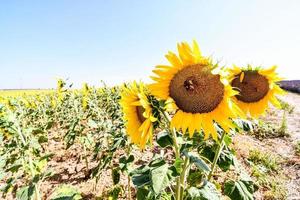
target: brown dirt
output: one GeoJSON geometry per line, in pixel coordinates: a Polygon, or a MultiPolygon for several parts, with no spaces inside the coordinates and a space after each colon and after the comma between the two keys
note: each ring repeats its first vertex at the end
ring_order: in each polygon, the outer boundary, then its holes
{"type": "MultiPolygon", "coordinates": [[[[294,112],[287,115],[288,132],[290,135],[290,137],[283,137],[268,139],[269,138],[260,140],[253,137],[249,135],[237,135],[234,139],[235,144],[235,148],[237,152],[239,160],[243,161],[248,157],[250,149],[258,149],[261,151],[269,152],[282,158],[281,166],[283,171],[283,173],[287,180],[286,182],[286,187],[288,191],[288,199],[294,200],[296,199],[300,199],[300,156],[296,154],[295,149],[295,145],[300,139],[300,107],[297,105],[300,105],[300,95],[293,93],[289,93],[285,96],[281,98],[290,104],[290,105],[295,106],[294,112]]],[[[276,127],[280,125],[284,111],[276,110],[272,108],[268,114],[268,115],[263,118],[263,120],[269,122],[276,127]]],[[[262,191],[258,191],[256,194],[256,199],[262,199],[262,191]]],[[[244,161],[244,165],[247,167],[244,161]]]]}
{"type": "MultiPolygon", "coordinates": [[[[95,199],[95,196],[100,196],[112,186],[111,170],[104,171],[100,179],[99,183],[95,186],[95,180],[90,179],[89,176],[90,172],[86,168],[84,162],[80,157],[82,150],[79,145],[73,145],[70,149],[66,150],[64,146],[60,141],[61,130],[55,129],[49,136],[49,143],[47,149],[56,154],[49,163],[49,169],[55,172],[55,176],[48,180],[44,181],[41,185],[43,199],[49,200],[56,187],[62,184],[67,184],[75,186],[83,195],[85,199],[95,199]]],[[[234,139],[234,143],[237,153],[238,159],[243,162],[248,155],[250,149],[256,148],[262,150],[272,152],[281,156],[285,160],[282,164],[284,173],[289,180],[286,184],[288,189],[288,199],[300,199],[300,157],[296,155],[294,148],[296,141],[300,139],[300,106],[300,95],[289,93],[283,99],[291,104],[296,106],[293,114],[288,115],[287,118],[289,131],[291,136],[288,138],[277,138],[260,140],[255,138],[252,136],[243,134],[237,135],[234,139]]],[[[154,150],[148,149],[143,153],[136,149],[133,153],[137,159],[135,165],[146,162],[151,159],[154,150]]],[[[272,109],[269,115],[265,117],[265,119],[275,125],[279,125],[282,117],[282,111],[274,110],[272,109]]],[[[121,180],[121,185],[127,185],[127,178],[122,175],[121,180]]],[[[257,199],[262,199],[261,190],[255,194],[257,199]]],[[[124,199],[127,193],[126,188],[125,187],[120,199],[124,199]]],[[[93,161],[89,161],[89,168],[95,167],[96,163],[93,161]]],[[[120,156],[125,152],[122,150],[117,151],[120,156]]],[[[10,195],[8,195],[7,199],[15,199],[10,195]]],[[[134,189],[131,184],[132,191],[134,194],[134,189]]]]}
{"type": "MultiPolygon", "coordinates": [[[[41,186],[41,188],[43,195],[43,199],[50,200],[53,193],[58,186],[62,184],[66,184],[74,186],[80,192],[84,199],[96,199],[96,197],[100,197],[110,190],[113,186],[112,175],[112,169],[110,169],[103,171],[96,186],[96,182],[95,179],[91,179],[91,170],[86,169],[85,161],[81,157],[83,150],[79,145],[74,144],[70,149],[66,150],[64,145],[60,141],[61,139],[54,140],[62,134],[58,132],[54,133],[50,133],[52,138],[49,138],[49,144],[48,146],[49,150],[55,153],[55,155],[48,164],[49,168],[56,173],[54,176],[48,180],[44,181],[41,186]]],[[[147,153],[140,152],[139,149],[133,149],[132,153],[135,157],[136,161],[133,167],[139,167],[138,163],[139,164],[147,163],[153,155],[152,150],[148,148],[144,151],[147,153]]],[[[128,180],[126,175],[121,174],[120,185],[124,186],[119,199],[126,199],[127,193],[127,186],[128,180]]],[[[120,157],[125,154],[125,150],[119,149],[116,153],[113,163],[117,163],[119,158],[120,157]]],[[[97,166],[97,162],[89,159],[89,169],[97,166]]],[[[131,182],[131,194],[135,193],[134,187],[131,182]]],[[[92,155],[92,152],[88,152],[88,154],[92,155]]]]}

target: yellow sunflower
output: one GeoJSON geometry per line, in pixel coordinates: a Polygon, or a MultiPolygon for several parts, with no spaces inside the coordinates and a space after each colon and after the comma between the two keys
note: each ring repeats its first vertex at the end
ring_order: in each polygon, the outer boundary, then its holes
{"type": "Polygon", "coordinates": [[[275,83],[283,79],[277,75],[275,71],[277,67],[275,66],[265,69],[259,68],[255,68],[249,65],[248,67],[244,69],[236,66],[229,70],[229,79],[232,87],[241,92],[235,96],[234,100],[239,107],[247,114],[249,113],[251,117],[257,118],[261,115],[263,115],[268,108],[269,102],[275,106],[275,107],[280,108],[280,103],[275,96],[286,93],[275,83]]]}
{"type": "Polygon", "coordinates": [[[148,100],[147,92],[145,87],[141,82],[139,85],[135,82],[129,86],[125,86],[122,88],[121,99],[120,103],[122,107],[124,115],[124,119],[126,122],[126,126],[127,132],[132,142],[137,145],[142,149],[144,149],[148,139],[152,145],[153,124],[157,119],[153,116],[151,104],[148,100]]]}
{"type": "Polygon", "coordinates": [[[89,101],[89,96],[91,92],[91,91],[87,83],[84,83],[82,89],[82,106],[85,111],[88,107],[89,101]]]}
{"type": "Polygon", "coordinates": [[[171,65],[158,65],[153,72],[157,75],[151,77],[155,82],[149,86],[150,89],[153,95],[160,99],[165,100],[169,104],[168,108],[172,108],[177,111],[171,121],[171,127],[180,130],[184,133],[188,130],[191,137],[197,129],[197,131],[204,130],[206,140],[210,135],[216,140],[219,138],[216,130],[215,123],[216,121],[227,133],[233,125],[230,118],[235,118],[239,115],[243,114],[237,106],[231,101],[231,97],[237,94],[238,92],[232,89],[221,70],[215,65],[213,65],[211,60],[202,56],[199,48],[195,40],[192,47],[188,44],[184,42],[177,45],[178,47],[179,56],[171,52],[169,52],[166,56],[171,65]]]}

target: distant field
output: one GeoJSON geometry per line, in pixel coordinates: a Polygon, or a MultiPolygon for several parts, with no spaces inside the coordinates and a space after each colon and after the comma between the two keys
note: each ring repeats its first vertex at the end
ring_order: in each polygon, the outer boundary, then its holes
{"type": "MultiPolygon", "coordinates": [[[[42,94],[46,94],[55,91],[52,89],[13,89],[9,89],[1,90],[0,88],[0,97],[15,97],[19,96],[26,95],[42,94]]],[[[280,87],[288,91],[299,93],[300,93],[300,80],[287,80],[283,81],[280,81],[279,83],[280,87]]]]}
{"type": "Polygon", "coordinates": [[[43,94],[49,93],[55,91],[50,89],[45,90],[41,90],[37,89],[36,90],[32,89],[33,90],[0,90],[0,96],[5,97],[13,97],[25,95],[43,94]]]}

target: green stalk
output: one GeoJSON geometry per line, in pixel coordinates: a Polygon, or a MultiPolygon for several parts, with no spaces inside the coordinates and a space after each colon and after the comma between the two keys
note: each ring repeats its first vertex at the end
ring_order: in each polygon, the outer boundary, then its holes
{"type": "Polygon", "coordinates": [[[171,120],[169,116],[166,112],[162,112],[162,113],[168,124],[168,128],[170,133],[171,131],[171,135],[174,145],[174,149],[176,158],[180,158],[180,148],[177,142],[177,139],[176,132],[175,128],[171,129],[170,126],[170,122],[171,120]]]}
{"type": "MultiPolygon", "coordinates": [[[[131,200],[131,185],[130,187],[131,181],[131,176],[130,178],[128,171],[127,174],[127,180],[128,188],[127,186],[128,192],[128,200],[131,200]]],[[[127,157],[128,157],[131,151],[131,147],[129,142],[127,145],[127,150],[126,154],[127,152],[127,157]]]]}
{"type": "Polygon", "coordinates": [[[171,132],[172,134],[172,138],[174,145],[175,154],[176,158],[180,158],[180,148],[177,142],[176,130],[173,128],[171,132]]]}
{"type": "Polygon", "coordinates": [[[220,142],[215,155],[214,158],[210,173],[209,173],[208,177],[208,181],[210,181],[210,179],[211,179],[215,168],[220,155],[224,145],[223,144],[223,143],[226,133],[224,130],[223,133],[222,133],[220,142]]]}
{"type": "MultiPolygon", "coordinates": [[[[180,158],[180,150],[179,146],[177,142],[176,130],[173,128],[171,131],[172,141],[173,139],[174,147],[175,155],[176,159],[180,158]]],[[[180,188],[181,190],[180,181],[180,177],[177,177],[176,180],[176,187],[175,192],[176,198],[174,199],[179,200],[180,200],[180,188]]]]}
{"type": "Polygon", "coordinates": [[[189,158],[187,157],[185,157],[183,169],[180,176],[180,196],[179,200],[183,200],[183,198],[185,187],[186,176],[188,171],[189,165],[189,158]]]}
{"type": "MultiPolygon", "coordinates": [[[[32,159],[30,155],[27,156],[29,156],[28,160],[29,158],[28,163],[29,161],[29,167],[31,172],[32,180],[35,176],[35,173],[32,159]]],[[[35,191],[35,199],[37,200],[41,200],[38,182],[35,184],[34,183],[35,191]]]]}
{"type": "MultiPolygon", "coordinates": [[[[18,130],[17,131],[18,134],[22,142],[23,146],[23,147],[27,145],[26,144],[25,136],[24,136],[19,123],[15,117],[14,119],[14,123],[15,121],[18,130]]],[[[34,169],[33,162],[31,155],[31,154],[26,151],[27,152],[24,152],[26,156],[26,153],[28,157],[28,161],[31,174],[33,180],[34,176],[35,178],[35,173],[34,169]]],[[[35,185],[35,191],[36,189],[35,194],[36,200],[41,200],[39,189],[38,183],[36,184],[35,185]]]]}
{"type": "MultiPolygon", "coordinates": [[[[162,112],[163,115],[166,120],[166,121],[168,125],[169,132],[171,133],[171,138],[172,136],[174,150],[176,159],[180,159],[180,149],[179,145],[177,141],[176,131],[175,128],[172,128],[171,130],[170,123],[171,120],[169,116],[166,112],[162,112]]],[[[180,200],[180,196],[181,192],[180,191],[181,189],[180,176],[176,178],[176,183],[175,194],[175,198],[176,200],[180,200]]]]}

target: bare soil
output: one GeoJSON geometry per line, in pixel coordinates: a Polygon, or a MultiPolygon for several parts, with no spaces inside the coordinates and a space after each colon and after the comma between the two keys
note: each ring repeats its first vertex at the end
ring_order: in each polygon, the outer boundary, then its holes
{"type": "MultiPolygon", "coordinates": [[[[295,106],[293,113],[287,115],[287,121],[289,137],[268,138],[264,139],[258,139],[252,136],[246,134],[242,134],[238,135],[234,138],[235,146],[239,160],[243,162],[246,168],[248,168],[245,161],[249,154],[249,150],[258,149],[263,152],[269,152],[272,154],[280,156],[281,159],[282,157],[281,166],[284,175],[286,179],[285,183],[288,193],[287,199],[293,200],[300,199],[300,156],[296,154],[295,149],[296,142],[300,140],[300,107],[297,105],[300,105],[300,95],[295,93],[289,93],[281,98],[290,104],[290,105],[295,106]]],[[[271,109],[267,116],[263,117],[263,120],[269,122],[276,127],[280,126],[282,119],[283,111],[275,109],[271,109]]],[[[259,190],[255,195],[257,199],[262,199],[263,191],[259,190]]]]}
{"type": "MultiPolygon", "coordinates": [[[[81,192],[84,199],[95,199],[95,197],[100,196],[110,189],[112,185],[111,169],[104,171],[100,179],[99,183],[95,186],[95,180],[90,179],[90,169],[96,166],[96,163],[91,160],[89,162],[89,169],[86,168],[84,160],[80,156],[83,150],[77,145],[73,145],[70,149],[66,150],[64,145],[58,139],[62,133],[62,130],[55,129],[50,133],[49,143],[46,149],[56,154],[49,163],[49,169],[52,169],[55,174],[52,178],[43,182],[40,187],[43,195],[43,199],[50,199],[55,189],[62,184],[68,184],[74,186],[81,192]]],[[[283,99],[296,107],[293,113],[287,116],[288,127],[290,135],[289,137],[266,139],[260,140],[246,134],[239,134],[234,139],[234,145],[236,149],[238,158],[245,167],[246,168],[250,168],[245,164],[245,160],[248,156],[250,150],[255,148],[264,151],[271,152],[283,158],[283,162],[281,164],[283,171],[288,181],[285,182],[288,189],[288,199],[300,199],[300,158],[295,151],[294,146],[299,139],[300,141],[300,105],[300,95],[292,93],[288,93],[283,99]]],[[[144,153],[134,149],[134,154],[137,159],[135,165],[148,161],[153,155],[153,149],[146,149],[144,153]]],[[[270,113],[263,119],[271,122],[275,126],[279,126],[282,118],[282,111],[271,109],[270,113]]],[[[255,195],[257,199],[263,199],[262,196],[263,191],[259,190],[255,195]]],[[[127,178],[122,175],[121,180],[121,185],[127,185],[127,178]]],[[[127,190],[125,186],[120,199],[125,199],[127,192],[127,190]]],[[[117,154],[121,155],[125,152],[122,150],[118,150],[117,154]]],[[[6,199],[14,199],[10,194],[6,199]]],[[[131,190],[134,195],[134,188],[131,184],[131,190]]]]}

